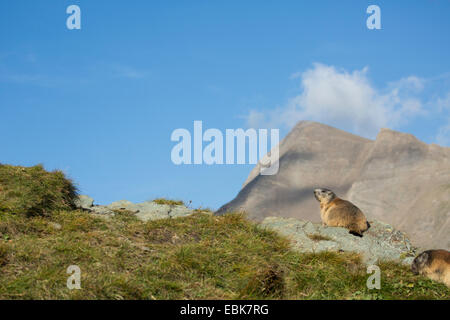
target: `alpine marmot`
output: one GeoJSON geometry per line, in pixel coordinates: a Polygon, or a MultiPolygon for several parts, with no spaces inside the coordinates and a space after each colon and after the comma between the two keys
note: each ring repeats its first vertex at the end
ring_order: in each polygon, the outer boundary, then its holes
{"type": "Polygon", "coordinates": [[[427,250],[418,255],[414,260],[411,266],[411,269],[414,274],[419,274],[427,277],[433,280],[445,283],[450,288],[450,252],[446,250],[427,250]]]}
{"type": "Polygon", "coordinates": [[[322,223],[327,226],[336,227],[344,227],[349,229],[350,233],[362,237],[363,232],[367,230],[370,226],[365,216],[361,210],[350,202],[337,197],[335,193],[328,189],[322,188],[314,189],[314,195],[320,204],[320,210],[322,223]]]}

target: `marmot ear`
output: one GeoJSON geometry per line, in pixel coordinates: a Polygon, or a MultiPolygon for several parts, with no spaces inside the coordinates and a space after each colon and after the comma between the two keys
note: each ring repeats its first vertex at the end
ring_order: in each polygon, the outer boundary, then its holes
{"type": "Polygon", "coordinates": [[[429,256],[428,252],[423,252],[419,257],[418,259],[420,264],[426,263],[428,261],[429,257],[429,256]]]}

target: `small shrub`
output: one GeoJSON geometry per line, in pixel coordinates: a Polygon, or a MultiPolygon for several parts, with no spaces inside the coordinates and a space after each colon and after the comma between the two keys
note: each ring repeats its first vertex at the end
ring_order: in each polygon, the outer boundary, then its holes
{"type": "Polygon", "coordinates": [[[0,164],[0,213],[25,214],[29,216],[49,215],[52,211],[59,210],[67,210],[75,208],[74,202],[77,196],[77,192],[76,188],[70,179],[66,178],[63,172],[59,171],[48,172],[40,165],[28,167],[5,165],[0,164]]]}
{"type": "Polygon", "coordinates": [[[180,200],[173,200],[162,198],[158,198],[153,200],[156,204],[165,205],[184,205],[184,202],[180,200]]]}
{"type": "Polygon", "coordinates": [[[214,214],[213,210],[212,210],[209,208],[197,208],[193,210],[193,213],[201,213],[205,214],[212,215],[214,214]]]}
{"type": "Polygon", "coordinates": [[[256,273],[250,280],[247,285],[241,293],[241,297],[274,298],[283,298],[285,291],[285,286],[284,273],[277,264],[272,265],[268,265],[263,267],[259,270],[256,273]]]}
{"type": "Polygon", "coordinates": [[[2,243],[0,243],[0,268],[8,262],[8,249],[6,245],[2,243]]]}

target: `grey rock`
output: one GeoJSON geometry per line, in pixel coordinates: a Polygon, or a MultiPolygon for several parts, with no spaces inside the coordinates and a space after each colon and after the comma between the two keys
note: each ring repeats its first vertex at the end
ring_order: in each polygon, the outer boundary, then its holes
{"type": "Polygon", "coordinates": [[[185,217],[191,215],[193,211],[182,205],[173,206],[165,205],[159,205],[155,203],[151,202],[146,202],[141,205],[140,212],[135,215],[141,220],[144,221],[161,219],[170,218],[174,218],[185,217]]]}
{"type": "Polygon", "coordinates": [[[138,218],[143,221],[156,220],[161,219],[181,217],[187,216],[192,214],[192,210],[187,208],[183,205],[164,205],[158,204],[152,201],[148,201],[140,203],[133,203],[129,201],[122,200],[113,203],[107,206],[110,210],[126,210],[135,213],[138,218]]]}
{"type": "Polygon", "coordinates": [[[81,195],[75,200],[75,204],[77,208],[89,210],[92,206],[93,208],[94,199],[86,195],[81,195]]]}
{"type": "Polygon", "coordinates": [[[125,200],[120,200],[105,206],[98,205],[90,207],[88,210],[95,214],[110,216],[114,215],[122,210],[130,212],[136,215],[137,218],[143,221],[157,220],[162,219],[175,218],[188,216],[192,214],[193,210],[183,205],[163,205],[150,201],[139,203],[135,203],[125,200]]]}
{"type": "Polygon", "coordinates": [[[137,212],[139,212],[139,207],[138,205],[126,200],[121,200],[112,203],[106,207],[112,210],[125,210],[136,213],[137,212]]]}
{"type": "Polygon", "coordinates": [[[117,212],[124,211],[130,212],[136,215],[137,218],[143,221],[155,220],[172,218],[185,217],[192,214],[193,210],[183,205],[164,205],[158,204],[152,201],[148,201],[140,203],[135,203],[125,200],[120,200],[105,206],[103,205],[97,205],[84,208],[92,213],[100,215],[108,218],[115,215],[117,212]]]}
{"type": "Polygon", "coordinates": [[[49,222],[49,225],[56,230],[61,230],[62,228],[61,224],[53,222],[49,222]]]}
{"type": "Polygon", "coordinates": [[[139,248],[144,251],[148,252],[152,251],[149,247],[145,246],[140,246],[139,248]]]}
{"type": "Polygon", "coordinates": [[[89,209],[92,213],[102,215],[114,215],[115,213],[114,211],[107,207],[105,206],[98,205],[94,206],[89,209]]]}
{"type": "Polygon", "coordinates": [[[272,176],[261,176],[259,164],[252,170],[237,197],[220,208],[215,214],[221,214],[234,211],[245,211],[250,219],[261,222],[265,217],[274,216],[307,220],[320,223],[319,206],[312,193],[314,188],[325,187],[333,190],[339,197],[349,200],[359,207],[370,220],[374,219],[387,222],[410,235],[414,245],[426,248],[450,249],[450,148],[421,142],[412,135],[382,128],[375,140],[369,140],[329,126],[314,122],[301,121],[291,131],[279,144],[279,173],[272,176]]]}
{"type": "Polygon", "coordinates": [[[412,265],[412,263],[415,258],[416,257],[413,257],[409,256],[411,257],[407,257],[402,260],[402,264],[407,265],[412,265]]]}
{"type": "Polygon", "coordinates": [[[417,248],[411,247],[408,237],[403,233],[395,229],[390,225],[377,221],[370,221],[371,227],[364,233],[363,237],[358,237],[350,234],[347,229],[338,227],[328,227],[313,223],[292,218],[266,217],[258,227],[275,231],[291,240],[293,249],[302,252],[320,252],[324,251],[345,252],[354,252],[360,254],[364,263],[368,265],[377,263],[381,261],[395,261],[405,264],[410,265],[416,253],[417,248]]]}

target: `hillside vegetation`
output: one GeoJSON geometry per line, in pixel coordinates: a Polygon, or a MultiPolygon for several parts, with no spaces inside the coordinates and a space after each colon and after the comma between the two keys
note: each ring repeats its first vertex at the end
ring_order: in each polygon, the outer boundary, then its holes
{"type": "Polygon", "coordinates": [[[0,164],[0,213],[8,213],[32,215],[48,215],[57,210],[66,210],[75,208],[74,202],[77,195],[76,188],[70,179],[66,178],[64,174],[60,171],[47,172],[42,165],[27,167],[6,165],[0,164]]]}
{"type": "MultiPolygon", "coordinates": [[[[47,191],[40,193],[45,197],[52,193],[54,201],[24,200],[27,205],[12,205],[22,203],[11,190],[22,190],[17,187],[4,186],[4,181],[24,182],[24,190],[35,183],[23,177],[19,179],[3,179],[0,198],[7,203],[0,212],[0,299],[449,299],[450,291],[445,285],[412,274],[407,267],[387,262],[379,265],[382,271],[380,290],[366,288],[366,268],[357,254],[323,252],[319,254],[303,254],[292,251],[288,240],[271,231],[263,230],[240,214],[229,214],[219,217],[199,210],[189,217],[142,222],[134,214],[122,210],[109,218],[91,213],[76,210],[62,209],[57,204],[65,203],[67,189],[59,183],[46,184],[47,191]],[[81,290],[70,290],[66,287],[67,269],[72,264],[81,268],[81,290]],[[25,213],[31,202],[52,205],[40,207],[46,215],[25,213]],[[55,194],[56,190],[63,190],[60,196],[55,194]],[[22,208],[21,212],[7,208],[22,208]]],[[[35,179],[36,175],[28,174],[29,179],[35,179]]],[[[27,198],[27,190],[20,194],[27,198]]]]}

